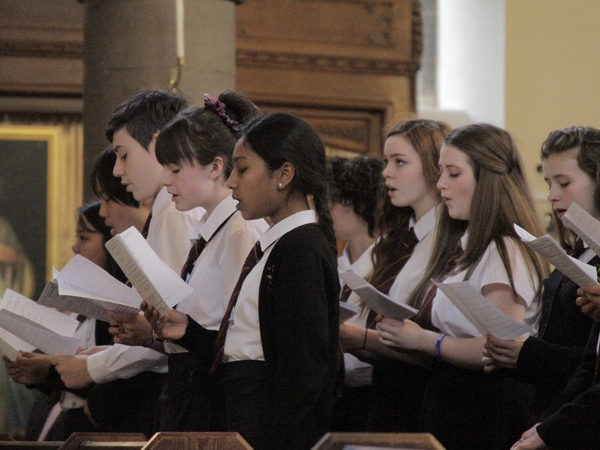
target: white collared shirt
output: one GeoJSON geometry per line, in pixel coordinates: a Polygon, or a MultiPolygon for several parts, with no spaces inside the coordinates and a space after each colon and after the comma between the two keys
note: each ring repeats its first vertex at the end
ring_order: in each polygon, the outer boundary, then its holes
{"type": "MultiPolygon", "coordinates": [[[[350,263],[350,262],[346,247],[338,258],[338,273],[341,274],[349,270],[351,270],[362,278],[367,279],[371,275],[373,270],[372,253],[375,243],[372,243],[354,263],[350,263]]],[[[348,322],[355,323],[365,328],[368,315],[369,308],[360,298],[356,293],[352,291],[349,296],[347,302],[350,304],[361,307],[361,310],[354,316],[348,320],[348,322]]],[[[343,280],[340,277],[340,285],[343,289],[344,284],[343,280]]]]}
{"type": "MultiPolygon", "coordinates": [[[[537,327],[540,310],[540,296],[536,295],[539,283],[536,277],[529,269],[525,259],[520,249],[512,238],[505,237],[504,242],[512,272],[512,276],[516,292],[526,304],[525,323],[535,328],[537,327]]],[[[432,303],[432,323],[442,332],[455,337],[478,337],[482,335],[447,297],[442,291],[438,289],[432,303]]],[[[468,281],[480,292],[487,285],[498,283],[510,286],[509,278],[495,243],[491,242],[480,259],[468,281]]],[[[444,283],[460,282],[464,280],[467,271],[464,270],[447,278],[444,283]]],[[[461,239],[461,247],[465,248],[469,236],[466,232],[461,239]]]]}
{"type": "MultiPolygon", "coordinates": [[[[215,330],[219,329],[223,316],[247,255],[253,247],[260,236],[268,227],[266,221],[261,220],[245,221],[236,209],[237,201],[229,196],[219,203],[209,217],[205,215],[194,231],[193,240],[204,238],[207,242],[186,281],[194,290],[193,294],[180,302],[177,306],[177,310],[188,315],[194,320],[205,328],[215,330]],[[226,221],[225,225],[215,234],[219,227],[226,221]]],[[[182,347],[171,343],[165,343],[165,349],[166,353],[186,352],[182,347]]]]}
{"type": "MultiPolygon", "coordinates": [[[[73,336],[77,337],[81,340],[79,346],[82,348],[89,348],[96,345],[95,333],[96,325],[96,319],[86,318],[80,322],[73,336]]],[[[83,408],[85,401],[84,399],[68,391],[62,391],[60,403],[63,410],[72,409],[83,408]]],[[[72,312],[70,316],[77,320],[78,314],[72,312]]]]}
{"type": "Polygon", "coordinates": [[[237,303],[232,313],[232,317],[226,337],[224,352],[225,359],[229,362],[243,360],[264,360],[264,356],[261,339],[258,306],[259,298],[259,289],[266,262],[272,250],[279,238],[294,229],[307,224],[316,223],[316,213],[310,209],[289,216],[265,231],[259,239],[263,256],[253,269],[248,274],[241,288],[237,303]]]}
{"type": "Polygon", "coordinates": [[[584,250],[583,252],[578,259],[581,261],[588,263],[593,259],[596,255],[592,249],[584,242],[583,244],[584,246],[584,250]]]}
{"type": "Polygon", "coordinates": [[[429,211],[416,223],[412,217],[409,226],[412,226],[419,241],[415,247],[412,254],[402,269],[398,274],[388,294],[391,299],[398,303],[405,303],[411,293],[423,277],[430,257],[435,240],[435,232],[440,215],[443,207],[440,203],[429,211]]]}
{"type": "MultiPolygon", "coordinates": [[[[362,361],[349,353],[344,353],[344,359],[345,371],[344,384],[353,387],[365,386],[371,384],[372,376],[372,365],[362,361]]],[[[350,262],[346,247],[338,260],[338,273],[342,273],[348,270],[351,270],[363,278],[368,278],[373,271],[372,254],[375,243],[372,243],[352,265],[350,262]]],[[[357,324],[363,327],[366,327],[369,309],[355,292],[351,292],[347,302],[360,307],[359,313],[350,318],[347,322],[357,324]]],[[[340,280],[342,288],[344,283],[340,280]]]]}

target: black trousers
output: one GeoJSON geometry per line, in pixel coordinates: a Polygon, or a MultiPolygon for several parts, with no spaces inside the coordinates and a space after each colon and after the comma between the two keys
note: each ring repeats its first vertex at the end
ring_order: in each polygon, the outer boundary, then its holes
{"type": "Polygon", "coordinates": [[[248,443],[256,450],[269,450],[269,438],[273,412],[270,408],[268,378],[266,371],[266,364],[262,361],[241,361],[221,364],[214,375],[214,383],[213,387],[214,401],[212,427],[214,431],[235,431],[241,434],[248,443]]]}
{"type": "Polygon", "coordinates": [[[157,431],[210,431],[211,407],[211,384],[209,380],[209,370],[200,360],[189,353],[169,354],[168,361],[169,371],[160,396],[158,400],[155,426],[157,431]]]}
{"type": "Polygon", "coordinates": [[[423,396],[429,379],[430,371],[422,367],[408,364],[394,359],[378,356],[373,360],[373,373],[371,393],[371,404],[370,413],[367,425],[367,431],[374,432],[416,432],[421,431],[419,427],[419,418],[422,405],[423,396]]]}
{"type": "Polygon", "coordinates": [[[530,421],[533,403],[534,387],[520,382],[510,377],[505,370],[486,374],[482,371],[465,369],[444,363],[435,363],[432,374],[424,399],[421,425],[424,431],[432,433],[447,450],[505,450],[511,447],[527,428],[530,421]]]}
{"type": "Polygon", "coordinates": [[[371,385],[364,385],[366,386],[354,387],[344,386],[341,391],[341,395],[335,402],[332,418],[331,431],[338,432],[365,432],[370,411],[371,397],[371,385]]]}

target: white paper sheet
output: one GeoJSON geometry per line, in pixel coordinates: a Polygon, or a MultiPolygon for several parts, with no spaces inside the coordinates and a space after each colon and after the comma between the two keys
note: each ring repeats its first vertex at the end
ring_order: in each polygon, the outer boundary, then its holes
{"type": "Polygon", "coordinates": [[[11,333],[5,330],[0,328],[0,352],[6,356],[9,360],[14,362],[17,358],[20,351],[31,352],[35,350],[35,346],[30,344],[11,333]]]}
{"type": "Polygon", "coordinates": [[[562,220],[565,226],[576,232],[579,237],[589,246],[596,255],[600,255],[600,222],[575,202],[572,203],[563,216],[562,220]]]}
{"type": "Polygon", "coordinates": [[[442,283],[433,281],[434,283],[475,327],[482,335],[491,334],[502,339],[514,339],[524,334],[531,334],[533,331],[530,326],[514,320],[488,301],[476,288],[467,281],[455,283],[442,283]]]}
{"type": "Polygon", "coordinates": [[[115,302],[133,307],[139,309],[142,299],[136,290],[116,279],[103,269],[80,255],[75,255],[63,268],[55,277],[57,279],[61,295],[65,295],[99,300],[103,302],[115,302]]]}
{"type": "Polygon", "coordinates": [[[136,228],[130,227],[129,229],[115,236],[106,243],[106,247],[140,295],[144,299],[158,310],[161,317],[168,312],[178,303],[193,293],[193,289],[165,263],[157,255],[142,236],[136,228]]]}
{"type": "Polygon", "coordinates": [[[580,286],[591,284],[598,284],[596,268],[574,258],[566,254],[557,242],[550,235],[545,235],[539,238],[536,238],[524,229],[515,224],[514,227],[517,233],[523,242],[535,251],[539,253],[544,259],[553,265],[565,275],[580,286]]]}
{"type": "Polygon", "coordinates": [[[55,310],[39,304],[18,293],[11,290],[7,289],[0,303],[0,309],[4,309],[10,311],[26,318],[60,335],[65,336],[72,337],[80,324],[77,320],[67,315],[55,310]]]}
{"type": "Polygon", "coordinates": [[[347,286],[359,295],[360,298],[374,311],[384,316],[398,320],[405,320],[417,314],[417,310],[405,304],[400,304],[395,302],[388,296],[382,293],[361,277],[351,270],[339,274],[347,286]]]}
{"type": "Polygon", "coordinates": [[[69,311],[102,321],[109,322],[109,318],[106,312],[107,310],[117,312],[128,314],[136,314],[140,312],[139,308],[134,307],[117,302],[108,300],[104,301],[95,299],[66,295],[61,295],[57,280],[51,280],[46,286],[38,300],[38,304],[69,311]]]}
{"type": "Polygon", "coordinates": [[[13,334],[45,353],[49,355],[73,355],[77,352],[80,339],[79,338],[63,336],[48,329],[31,320],[3,308],[0,312],[0,327],[13,334]]]}

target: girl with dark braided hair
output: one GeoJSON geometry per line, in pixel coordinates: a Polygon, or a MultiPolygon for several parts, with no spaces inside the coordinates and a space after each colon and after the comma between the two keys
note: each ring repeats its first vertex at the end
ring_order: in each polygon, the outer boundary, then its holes
{"type": "Polygon", "coordinates": [[[250,123],[235,146],[232,173],[227,183],[237,201],[237,208],[245,220],[268,218],[272,225],[262,235],[246,260],[218,333],[190,321],[187,325],[171,320],[169,314],[159,321],[158,311],[146,305],[146,312],[161,338],[176,339],[176,343],[212,363],[213,409],[213,431],[238,431],[254,449],[309,449],[328,431],[339,364],[338,346],[339,298],[340,289],[336,260],[336,242],[327,200],[325,146],[315,130],[300,118],[287,114],[270,114],[250,123]]]}

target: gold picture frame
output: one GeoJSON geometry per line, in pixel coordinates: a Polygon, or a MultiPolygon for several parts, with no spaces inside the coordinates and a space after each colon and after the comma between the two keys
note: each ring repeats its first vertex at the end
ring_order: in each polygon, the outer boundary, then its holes
{"type": "MultiPolygon", "coordinates": [[[[71,246],[74,241],[76,230],[76,211],[82,203],[83,161],[83,136],[81,123],[53,126],[23,125],[0,125],[0,141],[40,141],[45,142],[47,158],[46,221],[46,242],[45,277],[47,283],[52,277],[52,267],[61,268],[73,257],[71,246]]],[[[29,204],[28,199],[23,199],[23,207],[36,207],[29,204]]]]}

